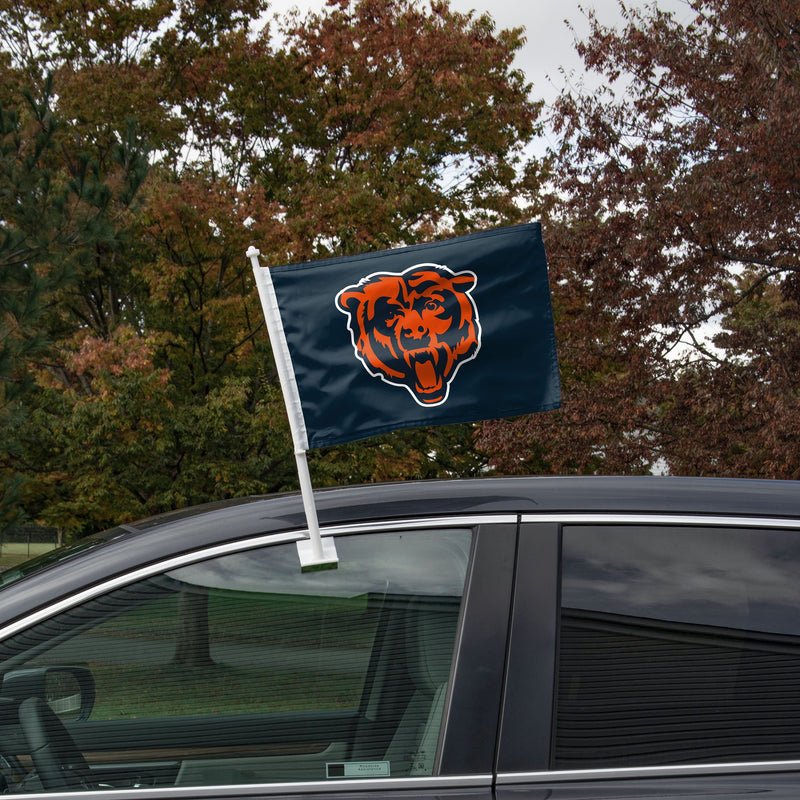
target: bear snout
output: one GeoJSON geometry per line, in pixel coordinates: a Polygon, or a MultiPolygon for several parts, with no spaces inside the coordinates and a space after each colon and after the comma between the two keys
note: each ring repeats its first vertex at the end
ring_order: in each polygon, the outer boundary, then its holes
{"type": "Polygon", "coordinates": [[[407,350],[412,350],[429,347],[431,343],[431,339],[429,331],[424,325],[402,327],[399,333],[401,345],[407,350]]]}

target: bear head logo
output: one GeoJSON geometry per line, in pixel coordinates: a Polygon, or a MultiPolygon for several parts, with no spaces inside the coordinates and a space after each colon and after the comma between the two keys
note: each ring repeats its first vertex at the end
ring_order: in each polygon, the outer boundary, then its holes
{"type": "Polygon", "coordinates": [[[455,273],[446,266],[422,262],[400,273],[374,273],[341,290],[336,297],[336,307],[350,318],[348,324],[355,353],[369,373],[390,384],[406,388],[417,403],[423,406],[437,406],[447,401],[450,384],[461,364],[474,358],[480,349],[481,332],[478,314],[471,292],[478,280],[471,270],[455,273]]]}

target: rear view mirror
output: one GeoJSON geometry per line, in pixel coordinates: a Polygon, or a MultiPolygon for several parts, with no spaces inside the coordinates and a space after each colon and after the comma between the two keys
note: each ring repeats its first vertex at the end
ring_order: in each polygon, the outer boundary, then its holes
{"type": "Polygon", "coordinates": [[[66,722],[87,720],[95,702],[95,684],[89,669],[79,666],[41,666],[11,671],[3,676],[0,694],[3,700],[14,700],[18,703],[27,698],[35,696],[44,700],[61,720],[66,722]]]}

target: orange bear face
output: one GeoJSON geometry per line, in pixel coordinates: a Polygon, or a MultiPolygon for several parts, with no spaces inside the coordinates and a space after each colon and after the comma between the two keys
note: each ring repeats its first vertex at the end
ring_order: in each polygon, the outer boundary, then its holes
{"type": "Polygon", "coordinates": [[[356,354],[370,374],[394,385],[405,387],[419,404],[425,406],[439,405],[447,399],[450,383],[461,363],[474,358],[480,347],[480,328],[477,310],[470,293],[476,284],[476,275],[469,271],[454,273],[447,267],[434,264],[418,264],[399,274],[376,273],[339,292],[336,299],[338,309],[349,316],[349,326],[356,354]]]}

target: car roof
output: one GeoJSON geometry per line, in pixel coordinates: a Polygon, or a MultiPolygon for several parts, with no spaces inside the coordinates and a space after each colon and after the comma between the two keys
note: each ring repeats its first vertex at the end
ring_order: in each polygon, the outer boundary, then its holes
{"type": "MultiPolygon", "coordinates": [[[[439,518],[484,514],[527,514],[634,513],[712,515],[800,519],[800,482],[643,476],[631,477],[538,477],[490,478],[359,485],[315,492],[317,509],[321,526],[432,517],[439,518]]],[[[297,492],[265,497],[252,497],[199,506],[128,524],[89,538],[62,560],[55,556],[44,571],[10,584],[1,591],[6,622],[94,582],[186,552],[255,535],[305,528],[302,499],[297,492]]]]}
{"type": "MultiPolygon", "coordinates": [[[[321,524],[374,521],[417,516],[488,513],[556,513],[615,512],[725,514],[762,517],[773,516],[800,518],[800,482],[767,480],[649,476],[532,476],[377,483],[318,490],[314,495],[321,524]]],[[[144,530],[201,515],[231,513],[231,509],[241,507],[244,514],[261,517],[265,514],[290,529],[305,525],[300,493],[293,492],[268,496],[243,498],[202,505],[157,516],[124,526],[130,529],[144,530]]]]}

